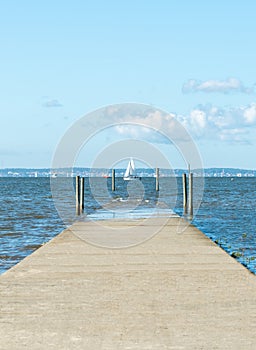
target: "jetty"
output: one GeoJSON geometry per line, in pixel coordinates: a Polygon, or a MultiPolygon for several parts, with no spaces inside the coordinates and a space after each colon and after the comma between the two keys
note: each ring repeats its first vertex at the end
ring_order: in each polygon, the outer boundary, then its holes
{"type": "Polygon", "coordinates": [[[15,266],[0,276],[0,349],[32,349],[134,350],[195,349],[239,349],[254,350],[256,345],[256,277],[197,229],[193,225],[189,225],[179,217],[170,217],[162,227],[159,218],[155,217],[147,220],[107,220],[96,225],[91,222],[78,222],[58,235],[15,266]],[[127,248],[117,249],[104,248],[87,242],[79,236],[78,231],[88,232],[88,239],[101,236],[103,226],[117,230],[132,227],[136,221],[136,234],[143,238],[151,227],[161,230],[151,238],[127,248]],[[183,223],[185,228],[182,232],[178,229],[183,223]]]}

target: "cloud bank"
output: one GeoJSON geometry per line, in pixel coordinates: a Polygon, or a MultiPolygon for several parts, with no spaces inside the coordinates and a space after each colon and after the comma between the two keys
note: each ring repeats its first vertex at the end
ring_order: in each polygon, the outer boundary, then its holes
{"type": "Polygon", "coordinates": [[[192,79],[191,79],[184,83],[182,90],[183,93],[193,93],[197,92],[214,93],[222,93],[229,94],[227,93],[237,92],[241,93],[250,94],[254,92],[254,87],[246,87],[239,79],[231,77],[232,78],[226,78],[228,79],[222,81],[218,80],[211,80],[203,81],[192,79]]]}
{"type": "Polygon", "coordinates": [[[129,112],[124,115],[119,114],[117,118],[112,118],[113,122],[116,123],[115,128],[115,132],[122,137],[147,141],[154,143],[166,143],[183,141],[185,142],[190,141],[190,136],[179,121],[177,122],[176,114],[172,113],[165,113],[161,111],[153,109],[152,111],[147,111],[147,113],[137,114],[129,113],[129,112]],[[151,128],[148,127],[149,124],[151,128]],[[121,122],[124,120],[124,123],[121,122]]]}
{"type": "MultiPolygon", "coordinates": [[[[143,116],[131,117],[130,120],[131,124],[123,125],[125,124],[116,125],[115,130],[121,137],[126,138],[138,139],[145,140],[157,143],[167,143],[171,142],[156,131],[160,129],[166,130],[168,134],[174,135],[174,140],[188,141],[186,135],[178,126],[176,120],[182,125],[195,140],[217,140],[230,143],[235,142],[243,144],[248,144],[251,142],[250,137],[250,133],[256,130],[256,103],[252,103],[246,106],[222,108],[210,104],[204,105],[200,105],[194,108],[186,115],[180,115],[173,113],[167,114],[159,112],[153,112],[143,116]],[[144,126],[145,121],[155,130],[152,130],[144,126]]],[[[121,122],[120,119],[115,122],[121,122]]]]}
{"type": "Polygon", "coordinates": [[[245,143],[249,143],[249,134],[256,126],[256,103],[252,103],[246,106],[222,108],[211,105],[201,105],[190,111],[189,115],[185,116],[178,116],[179,121],[184,125],[195,138],[207,138],[218,139],[224,141],[245,143]]]}

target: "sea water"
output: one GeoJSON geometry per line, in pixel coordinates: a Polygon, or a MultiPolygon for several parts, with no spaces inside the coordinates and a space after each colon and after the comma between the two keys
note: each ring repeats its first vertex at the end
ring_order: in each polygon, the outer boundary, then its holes
{"type": "MultiPolygon", "coordinates": [[[[5,271],[63,230],[66,226],[79,219],[75,214],[74,193],[67,193],[63,190],[63,202],[70,213],[67,220],[59,215],[51,191],[50,178],[2,178],[0,180],[0,274],[5,271]]],[[[256,203],[255,194],[256,178],[234,177],[236,178],[204,178],[203,196],[200,200],[200,207],[195,212],[192,223],[205,233],[209,237],[254,273],[256,273],[256,236],[255,232],[256,216],[256,203]]],[[[86,220],[95,220],[119,218],[131,218],[150,217],[154,215],[182,215],[182,185],[181,178],[160,178],[160,192],[155,192],[155,178],[142,178],[141,182],[125,181],[121,178],[116,178],[116,192],[111,192],[111,179],[96,178],[92,180],[85,178],[85,212],[81,219],[86,220]]],[[[61,182],[64,190],[67,179],[51,179],[61,182]]],[[[193,195],[197,195],[195,187],[193,195]]]]}

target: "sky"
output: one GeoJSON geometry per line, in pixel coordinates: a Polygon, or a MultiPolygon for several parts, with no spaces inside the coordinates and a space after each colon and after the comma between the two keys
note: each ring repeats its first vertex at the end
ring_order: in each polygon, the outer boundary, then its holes
{"type": "MultiPolygon", "coordinates": [[[[11,0],[0,2],[0,34],[1,54],[0,77],[0,167],[51,167],[53,156],[59,142],[72,125],[85,115],[104,106],[129,102],[153,106],[171,114],[184,126],[193,139],[200,153],[204,167],[234,167],[256,169],[256,50],[255,43],[256,23],[255,19],[256,2],[252,0],[235,1],[167,0],[151,1],[141,0],[117,1],[57,0],[53,1],[11,0]]],[[[88,166],[95,153],[92,141],[92,147],[87,148],[87,157],[81,163],[88,166]]],[[[163,152],[171,152],[167,145],[158,141],[155,145],[163,152]]],[[[102,136],[93,142],[100,147],[102,136]]],[[[138,130],[137,138],[141,139],[138,130]]]]}

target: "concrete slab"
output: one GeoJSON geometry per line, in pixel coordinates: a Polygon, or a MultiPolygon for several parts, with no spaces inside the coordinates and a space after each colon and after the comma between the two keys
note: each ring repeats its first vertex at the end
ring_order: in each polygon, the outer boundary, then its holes
{"type": "MultiPolygon", "coordinates": [[[[256,277],[222,250],[195,228],[182,221],[185,231],[180,234],[180,219],[172,217],[162,226],[161,219],[126,221],[114,220],[98,223],[96,227],[93,223],[78,223],[62,233],[11,269],[0,276],[0,349],[87,349],[126,350],[160,349],[256,349],[256,277]],[[89,244],[82,239],[78,232],[86,232],[85,238],[97,236],[107,241],[105,227],[119,231],[128,228],[131,236],[147,237],[148,230],[155,228],[161,230],[150,239],[142,243],[126,249],[108,249],[89,244]]],[[[121,235],[109,235],[109,240],[123,239],[121,235]]]]}

